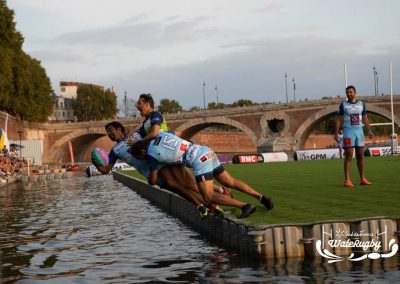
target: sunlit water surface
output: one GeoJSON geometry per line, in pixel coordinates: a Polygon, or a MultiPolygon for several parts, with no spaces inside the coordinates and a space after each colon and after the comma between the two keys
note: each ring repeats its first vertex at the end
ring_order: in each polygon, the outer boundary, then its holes
{"type": "Polygon", "coordinates": [[[36,283],[34,282],[64,283],[271,283],[303,282],[318,283],[400,282],[400,260],[399,256],[383,260],[367,260],[356,263],[345,262],[330,264],[320,258],[304,261],[299,259],[256,261],[243,258],[219,248],[203,239],[180,221],[169,216],[128,188],[108,176],[90,178],[77,174],[73,178],[29,185],[16,184],[0,189],[0,282],[36,283]]]}

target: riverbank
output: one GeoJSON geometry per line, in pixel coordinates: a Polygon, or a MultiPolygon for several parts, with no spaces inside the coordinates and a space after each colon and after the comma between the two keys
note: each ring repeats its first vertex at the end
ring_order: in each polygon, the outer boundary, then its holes
{"type": "Polygon", "coordinates": [[[72,172],[68,171],[64,168],[52,167],[45,166],[43,167],[34,167],[28,171],[26,167],[20,173],[16,173],[12,175],[7,176],[0,184],[0,188],[12,184],[16,182],[28,183],[33,182],[39,182],[50,181],[56,179],[63,179],[72,177],[72,172]]]}

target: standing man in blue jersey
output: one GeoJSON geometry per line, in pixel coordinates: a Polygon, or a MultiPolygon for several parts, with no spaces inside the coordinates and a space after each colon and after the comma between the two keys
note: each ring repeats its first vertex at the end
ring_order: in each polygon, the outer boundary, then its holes
{"type": "Polygon", "coordinates": [[[343,121],[343,148],[345,151],[344,170],[345,178],[344,187],[352,187],[354,186],[350,179],[350,171],[352,159],[355,150],[357,165],[360,177],[360,185],[372,185],[366,178],[364,174],[364,142],[363,121],[369,137],[373,137],[374,135],[371,130],[367,115],[365,103],[356,99],[356,89],[353,85],[346,88],[346,95],[348,100],[341,103],[339,109],[336,121],[335,134],[335,140],[339,143],[339,137],[338,133],[341,122],[343,121]]]}

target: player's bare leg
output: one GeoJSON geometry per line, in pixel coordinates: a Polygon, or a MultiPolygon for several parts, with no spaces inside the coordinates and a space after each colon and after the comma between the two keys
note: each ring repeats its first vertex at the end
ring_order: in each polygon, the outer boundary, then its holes
{"type": "Polygon", "coordinates": [[[244,182],[238,179],[233,178],[225,169],[223,172],[215,176],[215,179],[222,184],[228,187],[236,189],[242,192],[252,196],[256,198],[259,201],[269,210],[273,208],[273,203],[271,199],[271,198],[265,196],[258,192],[254,189],[244,182]]]}
{"type": "Polygon", "coordinates": [[[371,185],[371,182],[368,181],[365,176],[364,171],[364,147],[357,147],[356,149],[356,153],[357,165],[360,177],[360,184],[363,185],[371,185]]]}
{"type": "Polygon", "coordinates": [[[344,167],[345,182],[344,185],[346,187],[352,187],[354,186],[351,181],[350,176],[351,164],[354,153],[354,148],[345,148],[345,152],[344,167]]]}
{"type": "Polygon", "coordinates": [[[239,208],[243,211],[239,218],[244,218],[248,216],[254,212],[256,208],[253,205],[245,203],[230,197],[226,195],[219,194],[214,192],[213,187],[213,180],[202,180],[197,183],[200,191],[205,201],[211,203],[217,203],[223,205],[239,208]]]}

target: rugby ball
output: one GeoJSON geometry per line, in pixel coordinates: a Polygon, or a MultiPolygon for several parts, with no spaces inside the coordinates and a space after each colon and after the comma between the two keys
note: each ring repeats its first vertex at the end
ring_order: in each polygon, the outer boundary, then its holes
{"type": "Polygon", "coordinates": [[[104,167],[108,165],[109,161],[108,155],[105,151],[105,150],[99,147],[96,147],[92,150],[91,155],[92,162],[95,166],[99,166],[104,167]]]}

